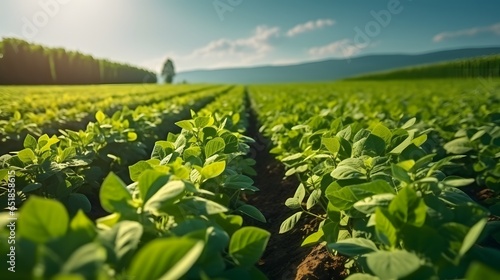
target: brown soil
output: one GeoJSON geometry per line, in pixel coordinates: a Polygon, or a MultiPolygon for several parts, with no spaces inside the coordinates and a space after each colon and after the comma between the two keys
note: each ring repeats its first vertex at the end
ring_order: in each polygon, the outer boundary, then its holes
{"type": "Polygon", "coordinates": [[[301,262],[297,269],[297,274],[295,275],[295,279],[309,279],[313,280],[328,279],[343,279],[347,277],[347,275],[343,268],[344,263],[346,259],[340,256],[336,256],[332,258],[330,254],[325,250],[324,246],[320,245],[314,247],[304,260],[305,261],[301,262]]]}
{"type": "Polygon", "coordinates": [[[284,178],[285,171],[283,165],[273,158],[268,149],[268,141],[258,132],[255,115],[251,112],[249,135],[257,141],[252,147],[251,155],[257,162],[255,168],[259,175],[254,178],[255,186],[261,190],[249,198],[249,203],[259,209],[267,219],[267,223],[262,223],[251,220],[246,221],[246,224],[258,226],[271,232],[271,237],[265,252],[258,265],[259,269],[271,279],[342,279],[346,277],[343,264],[344,258],[332,258],[322,245],[310,248],[299,247],[303,239],[317,228],[318,221],[308,216],[304,216],[294,229],[284,234],[279,234],[280,225],[287,218],[295,212],[284,205],[286,199],[293,196],[299,184],[295,177],[284,178]]]}

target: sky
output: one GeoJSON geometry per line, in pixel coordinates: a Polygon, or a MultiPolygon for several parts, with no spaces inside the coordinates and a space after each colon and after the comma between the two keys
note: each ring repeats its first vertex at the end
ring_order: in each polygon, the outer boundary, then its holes
{"type": "Polygon", "coordinates": [[[46,46],[75,50],[98,57],[139,66],[156,72],[160,71],[166,58],[172,58],[177,72],[198,69],[208,69],[262,65],[283,65],[337,58],[347,58],[369,54],[410,53],[422,53],[440,50],[468,47],[500,46],[500,1],[495,0],[282,0],[46,0],[2,0],[0,4],[0,37],[15,37],[46,46]]]}

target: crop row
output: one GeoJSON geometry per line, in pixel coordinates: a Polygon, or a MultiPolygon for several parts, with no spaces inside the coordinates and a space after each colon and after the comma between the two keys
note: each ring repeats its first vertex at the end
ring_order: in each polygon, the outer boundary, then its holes
{"type": "MultiPolygon", "coordinates": [[[[139,106],[132,110],[125,107],[109,116],[99,110],[95,115],[96,121],[88,123],[85,130],[76,131],[68,130],[60,130],[60,137],[54,136],[50,137],[46,134],[36,138],[28,134],[25,138],[23,144],[24,148],[13,155],[7,154],[1,157],[1,177],[4,178],[9,170],[15,169],[17,178],[16,187],[18,193],[16,197],[16,205],[20,205],[28,193],[56,199],[62,202],[74,212],[80,208],[90,212],[90,204],[86,196],[95,193],[106,174],[112,170],[124,180],[128,178],[128,166],[147,156],[156,140],[165,138],[168,131],[174,131],[173,122],[189,117],[191,109],[197,110],[209,103],[217,96],[228,91],[227,88],[215,88],[183,96],[175,97],[165,101],[144,106],[139,106]]],[[[6,186],[2,185],[1,203],[3,207],[7,206],[7,195],[6,186]]]]}
{"type": "MultiPolygon", "coordinates": [[[[81,109],[87,109],[87,103],[97,103],[110,98],[126,98],[126,101],[137,103],[149,96],[156,96],[160,98],[166,94],[170,93],[172,94],[191,91],[210,87],[206,85],[164,85],[160,86],[156,85],[100,85],[96,86],[30,86],[0,87],[0,94],[4,97],[0,102],[0,118],[5,119],[12,117],[16,110],[22,114],[29,112],[39,114],[43,114],[48,108],[58,110],[77,106],[81,103],[85,104],[81,109]]],[[[116,106],[121,104],[116,102],[116,106]]],[[[122,106],[126,103],[121,103],[122,106]]]]}
{"type": "Polygon", "coordinates": [[[472,85],[468,81],[445,87],[438,83],[420,81],[419,88],[411,89],[409,83],[346,82],[323,86],[256,86],[250,88],[254,108],[262,125],[261,131],[273,142],[272,152],[287,168],[286,176],[296,176],[300,182],[293,197],[285,198],[283,203],[296,212],[281,223],[280,233],[287,233],[307,214],[321,221],[316,231],[303,240],[302,247],[323,244],[332,255],[341,254],[349,258],[344,265],[351,275],[348,279],[454,279],[466,276],[476,280],[480,272],[492,279],[499,275],[490,268],[497,268],[500,258],[500,231],[500,195],[499,181],[500,133],[498,92],[488,87],[480,87],[463,95],[464,89],[472,85]],[[466,193],[485,188],[494,195],[480,204],[466,193]]]}
{"type": "MultiPolygon", "coordinates": [[[[266,279],[255,266],[265,249],[270,233],[259,228],[243,226],[243,215],[265,223],[265,218],[259,210],[246,202],[246,195],[258,192],[250,176],[266,176],[255,172],[253,159],[248,158],[252,139],[244,135],[250,123],[248,112],[250,106],[259,118],[262,133],[272,141],[272,152],[287,168],[286,176],[296,176],[300,182],[293,197],[284,197],[282,203],[296,212],[281,224],[280,233],[286,234],[308,215],[319,221],[316,231],[303,239],[302,246],[323,245],[331,255],[341,254],[349,258],[344,265],[351,279],[444,279],[497,277],[496,266],[500,259],[500,163],[500,107],[497,81],[457,81],[451,85],[436,81],[421,82],[417,85],[404,82],[357,82],[316,85],[251,86],[247,96],[243,87],[214,87],[131,108],[124,107],[111,114],[96,110],[94,120],[82,131],[60,130],[60,136],[25,137],[22,151],[0,157],[1,204],[8,212],[1,213],[0,254],[14,260],[17,277],[24,279],[266,279]],[[175,127],[182,129],[175,135],[175,127]]],[[[13,275],[5,269],[0,272],[4,279],[13,275]]]]}
{"type": "Polygon", "coordinates": [[[163,102],[173,97],[205,90],[211,88],[207,86],[118,86],[72,87],[62,87],[52,92],[57,87],[43,87],[26,90],[26,87],[4,87],[0,89],[5,97],[0,103],[0,112],[2,129],[0,132],[1,140],[16,139],[29,133],[39,136],[44,133],[50,133],[65,126],[90,121],[97,111],[102,111],[108,114],[112,114],[116,111],[126,107],[133,109],[140,105],[146,105],[163,102]]]}
{"type": "MultiPolygon", "coordinates": [[[[3,278],[14,275],[23,279],[53,278],[58,279],[130,279],[208,279],[216,277],[220,279],[265,279],[264,275],[254,266],[264,251],[270,234],[262,229],[251,227],[242,227],[242,214],[263,222],[266,220],[259,210],[241,200],[242,195],[258,191],[251,178],[244,174],[254,174],[254,161],[246,157],[251,139],[243,135],[248,124],[243,87],[236,87],[218,97],[198,114],[191,111],[192,118],[175,122],[183,130],[178,134],[169,133],[165,141],[156,141],[150,159],[138,161],[129,167],[131,184],[127,185],[113,172],[108,175],[99,190],[99,202],[109,215],[98,219],[94,224],[84,213],[84,208],[73,200],[68,203],[62,203],[47,193],[35,191],[42,189],[58,193],[61,189],[51,182],[41,187],[28,185],[14,195],[29,196],[19,210],[14,248],[15,275],[2,269],[3,278]],[[48,200],[40,197],[54,198],[48,200]]],[[[25,143],[27,147],[16,155],[5,159],[8,169],[1,170],[10,199],[10,178],[15,178],[15,188],[27,177],[26,171],[44,165],[38,158],[25,157],[30,149],[35,156],[64,152],[62,145],[72,133],[66,132],[59,138],[43,136],[36,140],[32,137],[27,137],[25,143]],[[23,162],[23,168],[15,168],[17,162],[23,162]]],[[[98,112],[96,124],[88,124],[103,129],[116,125],[117,115],[110,118],[98,112]]],[[[8,228],[4,226],[0,232],[2,257],[10,253],[8,228]]],[[[126,141],[133,142],[140,132],[124,130],[126,141]]],[[[91,142],[78,144],[76,140],[70,148],[74,149],[88,147],[91,142]]],[[[60,154],[55,157],[40,160],[51,161],[51,165],[59,164],[60,154]]],[[[63,182],[69,183],[78,180],[69,177],[71,172],[67,172],[63,182]]],[[[2,213],[2,226],[9,221],[9,213],[2,213]]],[[[49,175],[46,169],[36,177],[62,177],[49,175]]],[[[126,146],[120,145],[122,155],[126,146]]],[[[7,209],[14,210],[17,205],[7,209]]],[[[107,135],[99,131],[100,136],[107,135]]],[[[89,180],[88,176],[80,179],[89,180]]]]}

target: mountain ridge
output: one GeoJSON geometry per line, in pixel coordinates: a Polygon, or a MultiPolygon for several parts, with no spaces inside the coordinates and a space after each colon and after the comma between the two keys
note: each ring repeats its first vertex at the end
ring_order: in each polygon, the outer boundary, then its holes
{"type": "Polygon", "coordinates": [[[213,69],[204,69],[181,72],[177,74],[175,80],[176,82],[185,81],[192,83],[269,83],[306,82],[310,82],[331,81],[369,73],[425,64],[434,63],[494,54],[500,54],[500,46],[498,47],[466,48],[449,50],[445,50],[416,54],[380,54],[366,55],[344,59],[330,59],[312,62],[284,65],[267,65],[248,67],[213,69]]]}

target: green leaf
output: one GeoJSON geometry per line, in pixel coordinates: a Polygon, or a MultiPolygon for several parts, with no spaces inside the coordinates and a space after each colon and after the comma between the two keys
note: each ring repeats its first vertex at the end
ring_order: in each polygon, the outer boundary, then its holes
{"type": "Polygon", "coordinates": [[[135,182],[139,181],[139,177],[144,171],[153,169],[152,168],[151,165],[145,161],[140,161],[128,167],[131,180],[135,182]]]}
{"type": "Polygon", "coordinates": [[[323,226],[321,228],[324,234],[323,240],[328,243],[333,243],[339,241],[337,240],[342,240],[351,237],[349,231],[340,229],[340,223],[336,222],[329,221],[327,220],[323,226]],[[346,237],[345,235],[344,237],[343,233],[347,233],[346,237]]]}
{"type": "Polygon", "coordinates": [[[58,201],[41,198],[32,195],[24,204],[19,211],[19,232],[18,230],[19,235],[36,243],[42,244],[65,235],[67,231],[69,222],[69,217],[67,212],[63,205],[58,201]]]}
{"type": "Polygon", "coordinates": [[[190,157],[194,157],[199,158],[201,154],[201,148],[197,146],[193,146],[195,147],[189,147],[189,148],[184,150],[183,157],[185,160],[189,158],[190,157]]]}
{"type": "Polygon", "coordinates": [[[133,132],[128,132],[127,135],[127,139],[129,142],[133,142],[133,141],[137,140],[138,136],[137,133],[133,132]]]}
{"type": "Polygon", "coordinates": [[[468,138],[467,137],[465,137],[461,138],[455,139],[449,142],[444,145],[444,149],[449,153],[454,154],[464,154],[472,150],[473,150],[472,146],[468,138]]]}
{"type": "Polygon", "coordinates": [[[135,279],[151,279],[174,280],[179,279],[188,272],[191,267],[195,264],[203,251],[204,247],[203,241],[185,238],[171,237],[170,238],[156,239],[145,245],[137,254],[134,258],[131,264],[128,275],[135,279]]]}
{"type": "MultiPolygon", "coordinates": [[[[429,165],[432,161],[436,154],[429,154],[421,158],[416,161],[411,160],[405,161],[412,163],[410,167],[409,165],[410,168],[405,168],[405,170],[414,172],[418,171],[421,168],[429,165]]],[[[401,166],[401,162],[397,164],[401,166]]],[[[405,167],[403,166],[402,166],[403,168],[405,167]]]]}
{"type": "Polygon", "coordinates": [[[350,142],[343,138],[340,138],[341,147],[339,152],[338,154],[339,158],[344,159],[350,158],[352,153],[352,148],[353,148],[350,142]]]}
{"type": "Polygon", "coordinates": [[[240,114],[239,113],[235,113],[231,116],[231,120],[233,124],[238,124],[240,122],[241,118],[240,114]]]}
{"type": "Polygon", "coordinates": [[[9,169],[0,169],[0,181],[5,180],[7,180],[9,172],[9,169]]]}
{"type": "Polygon", "coordinates": [[[451,187],[462,187],[467,186],[475,182],[475,180],[473,179],[467,179],[456,176],[448,176],[441,182],[445,185],[451,187]]]}
{"type": "Polygon", "coordinates": [[[75,213],[79,210],[83,210],[84,212],[89,213],[91,210],[92,206],[88,198],[84,195],[80,193],[71,193],[64,202],[64,203],[71,214],[75,213]]]}
{"type": "Polygon", "coordinates": [[[71,274],[69,273],[79,274],[87,278],[95,278],[96,272],[100,270],[106,260],[106,252],[104,248],[100,245],[96,243],[89,243],[82,246],[75,251],[64,264],[61,269],[61,272],[71,274]]]}
{"type": "Polygon", "coordinates": [[[166,205],[170,205],[182,197],[183,193],[184,195],[185,186],[184,182],[180,181],[170,181],[163,186],[155,193],[148,199],[144,206],[144,210],[155,214],[159,214],[159,210],[166,206],[166,205]]]}
{"type": "Polygon", "coordinates": [[[440,225],[437,229],[438,233],[446,240],[446,245],[445,249],[446,249],[443,253],[446,257],[457,262],[460,256],[459,253],[463,245],[463,242],[470,228],[464,225],[454,222],[450,222],[440,225]]]}
{"type": "Polygon", "coordinates": [[[72,220],[71,220],[69,228],[71,236],[77,238],[81,241],[89,242],[94,239],[97,234],[96,229],[93,222],[86,216],[82,210],[79,210],[72,220]]]}
{"type": "Polygon", "coordinates": [[[439,170],[443,167],[451,165],[453,165],[453,163],[450,163],[454,160],[457,160],[466,157],[465,155],[457,155],[455,156],[449,156],[444,158],[433,164],[427,173],[427,177],[432,176],[432,175],[435,171],[439,170]]]}
{"type": "Polygon", "coordinates": [[[145,204],[146,202],[166,184],[168,183],[170,176],[165,174],[165,173],[153,170],[146,170],[139,176],[138,181],[138,187],[140,196],[145,204]]]}
{"type": "Polygon", "coordinates": [[[266,223],[266,219],[264,215],[255,207],[251,205],[246,204],[237,208],[236,211],[251,217],[261,222],[266,223]]]}
{"type": "Polygon", "coordinates": [[[425,222],[426,217],[427,207],[423,199],[419,198],[414,190],[409,187],[403,187],[400,191],[392,201],[389,206],[389,212],[391,215],[393,217],[404,224],[411,224],[417,227],[422,226],[425,222]]]}
{"type": "Polygon", "coordinates": [[[270,237],[270,233],[262,229],[254,227],[245,227],[236,231],[231,238],[229,246],[229,253],[234,260],[238,265],[248,267],[253,265],[259,260],[263,253],[266,247],[270,237]]]}
{"type": "Polygon", "coordinates": [[[294,196],[298,201],[300,204],[304,200],[306,193],[306,191],[304,186],[301,182],[297,188],[295,193],[294,196]]]}
{"type": "Polygon", "coordinates": [[[416,271],[421,265],[421,260],[415,255],[409,252],[401,250],[395,250],[393,251],[379,251],[366,255],[366,262],[371,271],[377,276],[382,279],[399,279],[407,276],[416,271]]]}
{"type": "Polygon", "coordinates": [[[500,279],[500,271],[494,269],[488,266],[478,262],[473,262],[470,266],[466,274],[466,280],[479,280],[477,279],[487,280],[500,279]]]}
{"type": "Polygon", "coordinates": [[[28,163],[32,162],[37,158],[35,154],[32,149],[27,148],[18,152],[17,157],[24,163],[28,163]]]}
{"type": "Polygon", "coordinates": [[[383,208],[377,208],[375,212],[375,226],[376,234],[379,240],[386,245],[392,247],[396,245],[397,239],[397,232],[396,228],[393,224],[389,217],[390,214],[383,208]]]}
{"type": "Polygon", "coordinates": [[[303,154],[301,153],[295,153],[295,154],[288,156],[280,160],[283,162],[291,162],[296,161],[302,158],[303,154]]]}
{"type": "Polygon", "coordinates": [[[327,245],[328,249],[335,251],[337,251],[342,254],[350,257],[354,257],[377,251],[379,251],[375,244],[371,240],[363,238],[352,238],[348,239],[341,240],[335,243],[331,243],[327,245]]]}
{"type": "Polygon", "coordinates": [[[406,170],[398,165],[392,164],[391,166],[392,174],[394,177],[395,178],[402,182],[406,183],[410,183],[411,181],[411,179],[406,170]]]}
{"type": "Polygon", "coordinates": [[[376,125],[371,132],[372,134],[377,136],[383,139],[386,144],[389,144],[392,137],[392,134],[390,130],[382,124],[380,124],[380,123],[376,125]]]}
{"type": "Polygon", "coordinates": [[[227,215],[220,213],[222,214],[219,214],[215,217],[217,224],[221,226],[230,236],[234,234],[234,232],[240,228],[242,228],[241,227],[243,223],[243,219],[241,216],[237,215],[227,215]]]}
{"type": "Polygon", "coordinates": [[[281,234],[290,231],[297,223],[300,219],[302,215],[303,212],[297,212],[288,218],[281,224],[279,232],[281,234]]]}
{"type": "Polygon", "coordinates": [[[239,142],[240,140],[234,134],[227,132],[220,136],[224,139],[225,145],[224,153],[228,154],[233,153],[240,151],[239,142]]]}
{"type": "Polygon", "coordinates": [[[342,138],[346,140],[350,140],[352,134],[352,130],[351,126],[347,126],[342,130],[337,133],[336,136],[342,138]]]}
{"type": "Polygon", "coordinates": [[[331,176],[338,180],[358,178],[366,178],[366,171],[362,160],[358,158],[349,158],[340,162],[336,168],[332,171],[331,176]]]}
{"type": "Polygon", "coordinates": [[[380,278],[375,276],[369,275],[371,274],[359,273],[355,273],[346,278],[346,280],[380,280],[380,278]]]}
{"type": "Polygon", "coordinates": [[[228,188],[238,189],[245,190],[258,191],[258,189],[257,188],[253,186],[254,182],[251,178],[245,175],[239,174],[235,174],[237,175],[232,175],[227,177],[226,181],[224,182],[224,186],[228,188]]]}
{"type": "Polygon", "coordinates": [[[474,203],[474,202],[466,193],[461,190],[457,188],[449,187],[444,187],[441,194],[439,198],[444,201],[448,203],[455,204],[460,205],[458,204],[469,203],[474,203]]]}
{"type": "Polygon", "coordinates": [[[59,156],[59,162],[63,162],[76,156],[76,151],[75,147],[67,147],[69,148],[65,148],[59,156]]]}
{"type": "Polygon", "coordinates": [[[371,196],[359,201],[355,203],[354,203],[353,207],[357,210],[365,214],[373,214],[378,207],[387,207],[394,198],[396,196],[393,194],[389,193],[387,194],[380,194],[371,196]]]}
{"type": "Polygon", "coordinates": [[[322,239],[324,235],[324,233],[322,229],[319,229],[318,231],[311,234],[305,238],[301,244],[301,247],[309,246],[318,244],[322,239]]]}
{"type": "Polygon", "coordinates": [[[226,207],[213,201],[204,198],[198,197],[189,197],[181,199],[181,205],[186,209],[190,211],[194,214],[201,215],[212,215],[229,211],[226,207]]]}
{"type": "Polygon", "coordinates": [[[224,171],[226,167],[226,162],[224,161],[218,161],[220,162],[215,162],[207,165],[203,167],[201,171],[201,175],[206,179],[209,179],[214,178],[222,174],[224,171]]]}
{"type": "Polygon", "coordinates": [[[471,142],[473,142],[478,139],[479,139],[488,132],[484,130],[480,130],[476,132],[470,139],[471,142]]]}
{"type": "MultiPolygon", "coordinates": [[[[397,163],[397,166],[402,168],[403,170],[408,172],[408,171],[412,170],[416,171],[417,170],[413,168],[416,166],[416,162],[413,160],[406,160],[397,163]]],[[[432,156],[434,156],[433,154],[432,156]]]]}
{"type": "Polygon", "coordinates": [[[425,225],[421,227],[416,227],[411,225],[407,225],[402,228],[401,238],[406,250],[425,256],[433,261],[437,261],[441,256],[446,247],[446,242],[444,238],[439,234],[438,230],[430,226],[425,225]]]}
{"type": "Polygon", "coordinates": [[[39,183],[32,183],[30,184],[29,184],[22,189],[22,192],[27,193],[34,191],[41,188],[43,185],[39,183]]]}
{"type": "Polygon", "coordinates": [[[371,182],[362,184],[348,186],[335,190],[331,187],[327,188],[326,196],[331,203],[336,207],[341,210],[346,210],[350,208],[357,202],[373,195],[378,194],[394,193],[393,189],[386,181],[380,180],[376,180],[371,182]]]}
{"type": "Polygon", "coordinates": [[[22,120],[21,119],[21,114],[20,112],[16,110],[14,113],[13,119],[16,121],[22,120]]]}
{"type": "Polygon", "coordinates": [[[35,150],[37,147],[37,141],[34,137],[29,134],[25,137],[25,139],[23,143],[24,148],[35,150]]]}
{"type": "Polygon", "coordinates": [[[60,140],[56,137],[54,136],[49,139],[47,139],[45,144],[43,145],[38,145],[41,146],[41,147],[39,152],[42,153],[51,149],[51,146],[59,142],[60,140]]]}
{"type": "Polygon", "coordinates": [[[187,120],[184,120],[177,122],[174,124],[188,131],[193,131],[194,129],[192,122],[193,121],[187,120]]]}
{"type": "Polygon", "coordinates": [[[412,142],[415,146],[419,147],[427,141],[427,136],[428,135],[424,134],[418,137],[413,139],[412,142]]]}
{"type": "Polygon", "coordinates": [[[102,123],[105,120],[106,116],[103,112],[99,110],[98,113],[97,111],[95,117],[98,123],[102,123]]]}
{"type": "Polygon", "coordinates": [[[127,207],[129,202],[133,199],[122,180],[117,176],[111,172],[105,179],[101,187],[99,195],[101,204],[103,209],[111,213],[116,212],[120,212],[120,209],[123,209],[123,207],[127,207]]]}
{"type": "Polygon", "coordinates": [[[209,125],[213,124],[214,120],[212,117],[208,116],[199,116],[194,119],[195,126],[198,128],[202,128],[209,125]]]}
{"type": "Polygon", "coordinates": [[[208,158],[217,153],[224,150],[225,146],[225,144],[224,140],[220,137],[215,137],[217,138],[212,139],[206,143],[204,150],[205,152],[205,157],[208,158]]]}
{"type": "Polygon", "coordinates": [[[470,229],[465,237],[465,238],[460,249],[459,254],[460,256],[464,256],[467,252],[475,243],[481,234],[481,233],[486,225],[487,221],[486,217],[482,219],[470,228],[470,229]]]}
{"type": "Polygon", "coordinates": [[[162,160],[163,159],[172,153],[176,148],[174,144],[174,143],[167,141],[156,141],[151,155],[152,160],[154,158],[162,160]]]}
{"type": "Polygon", "coordinates": [[[340,142],[338,138],[334,137],[335,138],[322,138],[322,144],[327,148],[330,153],[335,155],[335,154],[339,152],[340,148],[340,142]]]}
{"type": "Polygon", "coordinates": [[[140,223],[133,221],[121,221],[113,226],[110,230],[101,231],[99,235],[99,241],[110,250],[110,252],[116,259],[119,264],[124,264],[126,256],[128,256],[134,253],[138,247],[144,230],[142,225],[140,223]]]}
{"type": "Polygon", "coordinates": [[[416,122],[416,118],[412,118],[406,122],[401,128],[403,129],[407,129],[414,125],[416,122]]]}
{"type": "Polygon", "coordinates": [[[306,208],[309,210],[310,209],[315,205],[318,203],[321,198],[321,189],[316,189],[312,191],[308,199],[306,204],[306,208]]]}
{"type": "Polygon", "coordinates": [[[410,133],[408,137],[392,150],[391,149],[390,154],[397,154],[395,155],[402,153],[408,146],[412,144],[412,140],[413,140],[414,133],[410,133]]]}
{"type": "Polygon", "coordinates": [[[415,145],[415,144],[412,143],[406,147],[401,153],[399,159],[402,160],[413,160],[418,161],[418,160],[426,155],[426,152],[420,148],[415,145]]]}
{"type": "Polygon", "coordinates": [[[370,134],[366,139],[363,146],[363,154],[375,157],[376,156],[382,156],[385,152],[386,143],[385,143],[384,139],[381,138],[373,134],[370,134]]]}
{"type": "Polygon", "coordinates": [[[286,206],[291,209],[299,209],[301,207],[301,203],[299,202],[297,198],[288,198],[285,202],[285,206],[286,206]]]}

